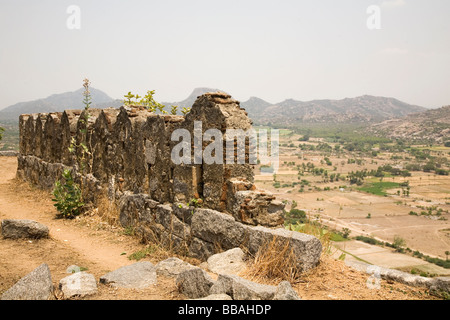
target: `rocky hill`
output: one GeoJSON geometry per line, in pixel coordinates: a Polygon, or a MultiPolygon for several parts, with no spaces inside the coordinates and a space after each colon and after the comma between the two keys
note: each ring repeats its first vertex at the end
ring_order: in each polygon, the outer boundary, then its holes
{"type": "Polygon", "coordinates": [[[240,103],[247,111],[256,124],[289,126],[304,123],[356,123],[377,122],[426,110],[425,108],[405,103],[393,98],[379,97],[365,95],[354,98],[347,98],[340,100],[315,100],[306,102],[289,99],[279,103],[271,104],[263,100],[256,98],[252,98],[247,101],[240,103]]]}
{"type": "Polygon", "coordinates": [[[175,102],[163,102],[161,103],[167,106],[176,105],[180,107],[181,108],[185,107],[186,108],[191,108],[197,98],[198,97],[208,92],[213,92],[220,91],[224,92],[222,90],[210,88],[202,87],[200,88],[195,88],[191,94],[185,99],[181,101],[175,102]]]}
{"type": "MultiPolygon", "coordinates": [[[[366,95],[354,98],[347,98],[340,100],[315,100],[307,102],[289,99],[273,104],[253,96],[249,100],[241,102],[241,106],[246,109],[251,119],[257,124],[268,125],[289,126],[304,123],[357,123],[378,122],[393,118],[405,116],[409,114],[426,110],[422,107],[408,104],[393,98],[379,97],[366,95]]],[[[0,120],[17,120],[20,114],[62,111],[66,109],[79,109],[85,107],[82,103],[82,88],[76,91],[52,95],[46,98],[27,102],[21,102],[0,110],[0,120]]],[[[117,107],[122,106],[122,100],[115,100],[100,90],[91,88],[92,106],[96,108],[117,107]]],[[[179,105],[179,115],[183,107],[190,108],[198,96],[208,92],[223,91],[212,88],[202,87],[195,89],[186,99],[176,102],[162,102],[165,106],[179,105]]]]}
{"type": "MultiPolygon", "coordinates": [[[[84,108],[83,102],[83,95],[84,87],[72,92],[67,92],[59,94],[54,94],[46,98],[30,101],[18,103],[5,108],[5,109],[0,110],[0,120],[17,120],[21,114],[27,114],[45,112],[61,112],[67,109],[80,109],[84,108]]],[[[118,107],[118,100],[115,100],[102,91],[94,88],[90,88],[92,102],[91,106],[97,108],[114,107],[118,107]]]]}
{"type": "Polygon", "coordinates": [[[375,134],[385,136],[392,138],[399,138],[416,140],[431,141],[441,143],[446,139],[450,138],[450,106],[446,106],[438,109],[434,109],[412,114],[405,117],[398,118],[389,120],[370,126],[369,131],[375,134]]]}

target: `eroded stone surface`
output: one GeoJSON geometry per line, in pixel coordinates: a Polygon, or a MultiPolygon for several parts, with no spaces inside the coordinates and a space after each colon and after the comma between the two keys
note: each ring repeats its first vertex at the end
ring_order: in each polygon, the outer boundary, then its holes
{"type": "Polygon", "coordinates": [[[53,291],[54,289],[50,272],[49,268],[47,264],[42,264],[31,272],[22,278],[13,286],[2,294],[1,300],[53,300],[54,298],[53,291]]]}
{"type": "Polygon", "coordinates": [[[24,220],[6,219],[1,221],[1,229],[3,237],[11,239],[27,238],[34,239],[47,238],[49,234],[49,230],[48,227],[38,222],[31,220],[24,220]]]}
{"type": "Polygon", "coordinates": [[[114,287],[125,288],[143,289],[149,286],[157,283],[156,267],[152,263],[145,261],[142,262],[138,262],[131,265],[125,266],[113,271],[106,274],[99,279],[101,283],[110,285],[114,287]]]}

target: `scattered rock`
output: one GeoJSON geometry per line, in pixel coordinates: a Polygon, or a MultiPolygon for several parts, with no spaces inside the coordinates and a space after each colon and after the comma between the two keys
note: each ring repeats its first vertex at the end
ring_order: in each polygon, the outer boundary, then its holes
{"type": "Polygon", "coordinates": [[[422,287],[429,288],[432,284],[433,279],[428,278],[393,269],[382,267],[361,262],[351,261],[345,261],[345,264],[359,271],[364,272],[376,278],[384,279],[390,282],[397,282],[416,287],[422,287]]]}
{"type": "Polygon", "coordinates": [[[95,277],[91,274],[84,272],[75,272],[75,273],[60,280],[59,284],[59,288],[62,292],[64,294],[64,298],[68,299],[75,296],[83,297],[89,295],[96,294],[98,290],[96,281],[95,277]]]}
{"type": "Polygon", "coordinates": [[[1,225],[2,229],[2,234],[4,238],[15,239],[25,238],[36,239],[44,238],[48,237],[49,233],[48,227],[42,224],[32,220],[24,220],[6,219],[2,221],[1,225]]]}
{"type": "Polygon", "coordinates": [[[384,269],[384,267],[380,273],[382,278],[383,278],[388,281],[393,281],[416,287],[429,287],[431,279],[429,278],[424,277],[416,275],[413,275],[409,273],[393,269],[384,269]]]}
{"type": "Polygon", "coordinates": [[[225,294],[213,294],[208,296],[207,296],[203,298],[193,299],[194,300],[232,300],[232,299],[229,295],[225,294]]]}
{"type": "Polygon", "coordinates": [[[149,262],[146,261],[142,262],[138,262],[131,265],[125,266],[106,274],[100,278],[100,283],[104,284],[108,284],[114,287],[127,288],[142,289],[152,285],[156,284],[157,280],[156,269],[154,265],[149,262]]]}
{"type": "Polygon", "coordinates": [[[73,265],[69,266],[66,270],[66,273],[71,274],[76,273],[81,271],[81,268],[75,265],[73,265]]]}
{"type": "Polygon", "coordinates": [[[292,287],[288,281],[282,281],[277,287],[273,300],[301,300],[297,293],[292,287]]]}
{"type": "Polygon", "coordinates": [[[192,269],[196,267],[180,259],[175,257],[171,257],[156,264],[156,271],[157,275],[162,275],[170,277],[174,277],[178,276],[181,272],[192,269]]]}
{"type": "Polygon", "coordinates": [[[13,286],[5,292],[3,294],[1,300],[54,300],[54,295],[53,293],[54,289],[49,268],[47,264],[41,264],[41,265],[21,279],[13,286]]]}
{"type": "Polygon", "coordinates": [[[176,281],[177,286],[180,292],[186,296],[191,299],[195,299],[205,297],[209,295],[210,289],[214,282],[210,276],[203,270],[199,268],[193,268],[182,272],[177,276],[176,281]]]}
{"type": "Polygon", "coordinates": [[[224,252],[213,255],[207,259],[208,268],[210,271],[219,274],[237,274],[244,269],[246,265],[244,261],[245,253],[239,248],[235,248],[224,252]]]}
{"type": "Polygon", "coordinates": [[[233,300],[272,300],[275,295],[277,291],[277,287],[269,285],[259,284],[245,279],[235,275],[226,275],[220,274],[217,280],[211,288],[210,290],[210,294],[226,294],[232,297],[233,300]]]}

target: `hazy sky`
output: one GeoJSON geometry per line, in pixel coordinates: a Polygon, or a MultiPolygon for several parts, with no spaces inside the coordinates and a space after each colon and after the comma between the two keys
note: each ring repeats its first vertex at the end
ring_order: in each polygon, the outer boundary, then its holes
{"type": "Polygon", "coordinates": [[[32,100],[80,88],[84,77],[88,77],[94,87],[104,91],[113,98],[120,98],[129,91],[145,94],[146,90],[156,90],[157,101],[178,101],[187,97],[195,87],[210,87],[222,89],[243,102],[254,95],[273,103],[289,98],[300,100],[325,99],[341,99],[365,94],[393,97],[412,104],[435,108],[450,104],[450,0],[340,0],[276,1],[254,0],[202,1],[98,0],[81,1],[49,0],[0,0],[0,108],[22,101],[32,100]],[[380,7],[381,29],[369,30],[367,20],[372,16],[366,12],[370,4],[380,7]],[[67,20],[74,16],[66,12],[71,4],[80,7],[80,29],[68,29],[67,20]]]}

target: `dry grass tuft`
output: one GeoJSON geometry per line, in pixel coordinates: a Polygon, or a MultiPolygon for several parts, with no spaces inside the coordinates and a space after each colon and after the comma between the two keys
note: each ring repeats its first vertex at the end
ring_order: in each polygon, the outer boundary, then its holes
{"type": "MultiPolygon", "coordinates": [[[[176,257],[194,265],[198,265],[201,263],[198,259],[187,256],[188,250],[186,243],[176,245],[173,240],[172,236],[163,232],[159,235],[151,228],[141,225],[137,230],[134,236],[139,238],[141,243],[145,244],[147,246],[142,250],[144,254],[142,258],[146,258],[152,261],[157,262],[164,260],[171,257],[176,257]]],[[[142,256],[142,253],[137,253],[137,257],[142,256]]],[[[133,257],[128,257],[131,259],[136,259],[133,257]]]]}
{"type": "Polygon", "coordinates": [[[301,270],[297,267],[298,263],[298,260],[289,244],[289,241],[279,239],[275,237],[270,241],[263,244],[249,265],[240,275],[258,282],[275,283],[285,280],[291,283],[296,283],[300,280],[301,270]]]}
{"type": "Polygon", "coordinates": [[[109,224],[110,226],[119,227],[119,210],[117,206],[114,202],[115,201],[111,201],[105,196],[101,196],[96,202],[96,213],[100,218],[103,221],[109,224]]]}

